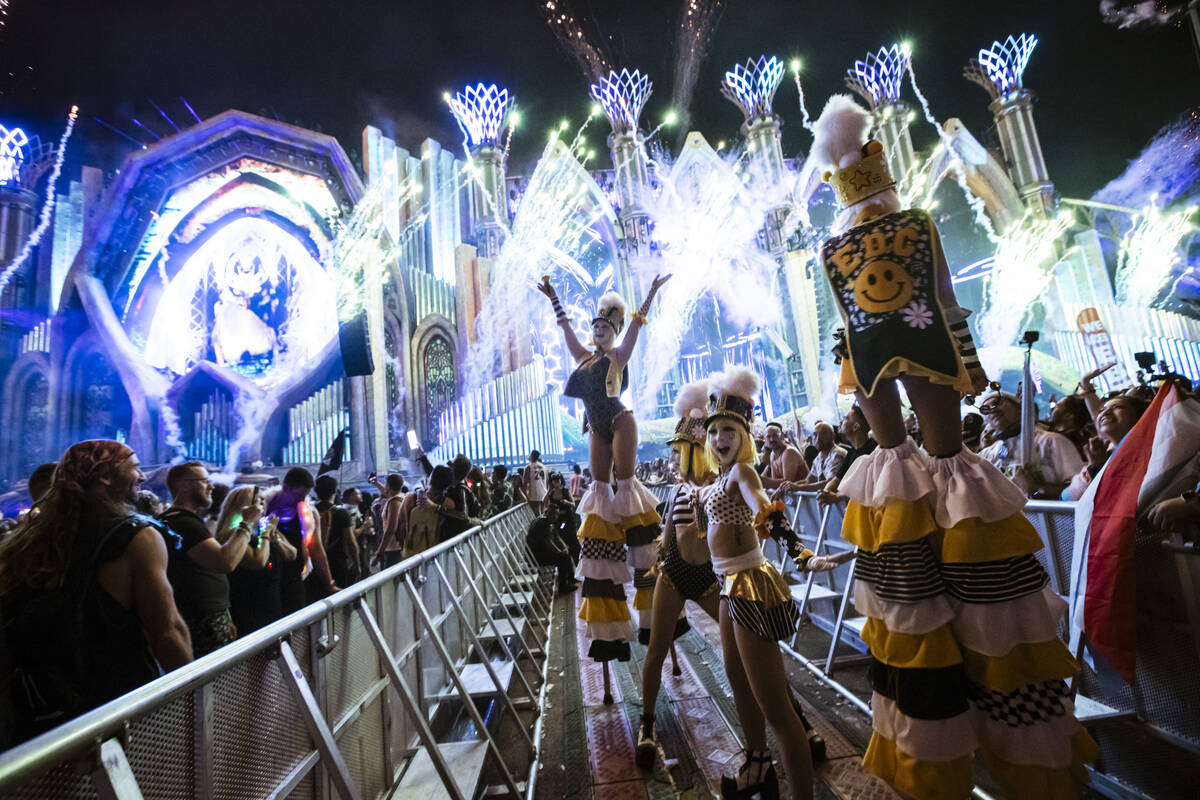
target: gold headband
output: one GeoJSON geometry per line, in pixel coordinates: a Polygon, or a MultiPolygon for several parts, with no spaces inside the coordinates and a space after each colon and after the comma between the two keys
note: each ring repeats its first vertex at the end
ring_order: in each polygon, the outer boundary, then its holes
{"type": "Polygon", "coordinates": [[[825,179],[832,187],[840,205],[845,208],[894,187],[896,183],[889,173],[882,146],[872,149],[871,144],[879,145],[871,141],[863,150],[875,150],[853,164],[825,175],[825,179]]]}

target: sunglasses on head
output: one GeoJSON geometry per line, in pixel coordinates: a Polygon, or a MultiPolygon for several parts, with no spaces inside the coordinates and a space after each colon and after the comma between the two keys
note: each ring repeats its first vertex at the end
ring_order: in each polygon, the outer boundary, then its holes
{"type": "MultiPolygon", "coordinates": [[[[991,391],[999,391],[1002,385],[997,381],[990,381],[986,388],[991,391]]],[[[977,400],[977,395],[969,395],[964,398],[964,401],[967,405],[974,406],[977,400]]],[[[986,404],[979,407],[984,413],[989,413],[989,410],[994,410],[995,406],[990,404],[986,404]]]]}

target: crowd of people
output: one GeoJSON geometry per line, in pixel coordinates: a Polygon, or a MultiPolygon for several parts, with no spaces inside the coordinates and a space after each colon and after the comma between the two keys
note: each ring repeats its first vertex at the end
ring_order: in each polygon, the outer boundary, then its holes
{"type": "Polygon", "coordinates": [[[574,507],[587,483],[578,466],[569,476],[547,471],[537,452],[518,470],[496,464],[487,476],[463,455],[436,467],[419,454],[427,478],[411,490],[402,475],[369,476],[367,487],[340,488],[336,476],[294,467],[265,487],[262,475],[218,481],[201,461],[185,461],[162,471],[158,491],[151,489],[136,454],[121,442],[90,439],[71,446],[59,462],[41,465],[28,476],[28,508],[6,525],[0,545],[0,748],[24,741],[346,587],[368,575],[463,532],[479,521],[527,500],[549,519],[553,538],[531,539],[534,552],[561,566],[560,589],[573,588],[573,561],[579,553],[574,507]]]}

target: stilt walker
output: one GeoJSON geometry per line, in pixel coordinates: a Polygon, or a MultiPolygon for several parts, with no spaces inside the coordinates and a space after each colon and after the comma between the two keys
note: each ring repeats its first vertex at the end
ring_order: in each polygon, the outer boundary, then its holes
{"type": "Polygon", "coordinates": [[[924,209],[901,210],[880,142],[865,141],[871,116],[848,96],[834,96],[817,122],[812,153],[843,207],[837,234],[823,245],[823,263],[846,326],[841,351],[841,391],[854,391],[880,447],[855,461],[838,490],[849,498],[842,536],[859,548],[854,603],[868,619],[861,636],[872,652],[873,735],[863,764],[905,794],[918,800],[968,797],[972,790],[972,759],[977,751],[1011,797],[1071,798],[1096,747],[1075,717],[1067,681],[1078,667],[1057,635],[1057,621],[1065,609],[1035,557],[1042,543],[1023,513],[1025,494],[990,464],[961,446],[960,398],[987,386],[966,321],[969,312],[957,305],[936,227],[924,209]],[[896,382],[903,383],[924,435],[925,452],[906,437],[896,382]]]}
{"type": "MultiPolygon", "coordinates": [[[[589,657],[604,664],[605,704],[612,702],[608,662],[630,660],[631,618],[623,585],[630,580],[630,565],[636,570],[649,570],[655,560],[653,542],[660,530],[656,497],[633,476],[637,444],[637,428],[632,412],[618,399],[628,384],[628,363],[654,296],[670,275],[656,277],[641,308],[634,313],[619,346],[615,341],[625,327],[625,306],[618,294],[610,293],[601,298],[591,328],[594,352],[580,343],[548,277],[537,288],[550,299],[570,353],[577,365],[565,384],[564,395],[581,399],[585,407],[584,431],[590,433],[590,467],[594,481],[579,502],[581,556],[579,570],[584,579],[580,617],[588,624],[589,657]]],[[[635,595],[635,606],[650,608],[646,594],[640,601],[635,595]]]]}

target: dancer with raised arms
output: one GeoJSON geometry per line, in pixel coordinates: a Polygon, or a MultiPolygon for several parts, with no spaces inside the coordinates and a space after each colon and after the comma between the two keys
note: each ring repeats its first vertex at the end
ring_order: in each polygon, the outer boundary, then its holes
{"type": "MultiPolygon", "coordinates": [[[[604,663],[605,703],[612,703],[608,661],[630,659],[631,620],[623,585],[630,580],[629,565],[639,572],[651,569],[656,558],[653,543],[660,531],[656,497],[634,477],[638,432],[633,414],[619,399],[628,384],[628,364],[655,294],[671,275],[656,276],[640,309],[634,313],[619,345],[617,339],[625,328],[625,305],[619,295],[610,292],[601,298],[591,326],[593,351],[581,344],[547,276],[536,288],[550,299],[568,351],[577,365],[565,384],[564,395],[581,399],[585,408],[584,432],[590,432],[590,468],[594,480],[579,502],[578,511],[583,519],[578,533],[581,545],[580,573],[584,579],[580,616],[587,624],[590,658],[604,663]]],[[[649,610],[651,589],[642,589],[635,598],[635,608],[649,610]]]]}

